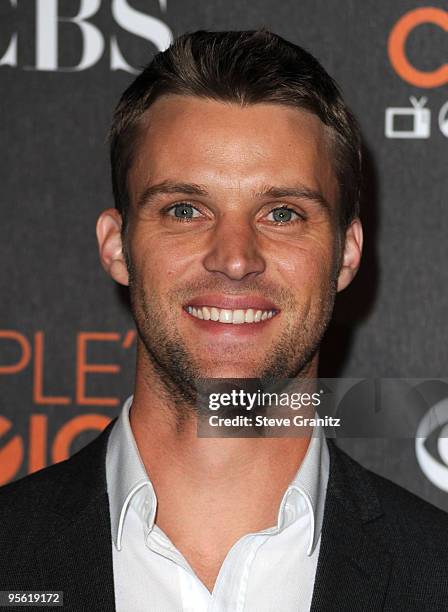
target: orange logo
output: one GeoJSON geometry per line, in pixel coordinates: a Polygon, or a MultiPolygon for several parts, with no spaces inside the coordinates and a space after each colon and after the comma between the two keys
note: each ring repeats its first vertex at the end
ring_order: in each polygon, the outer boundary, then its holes
{"type": "Polygon", "coordinates": [[[86,415],[80,415],[67,422],[57,433],[53,443],[52,454],[52,458],[54,463],[62,461],[66,459],[70,456],[70,450],[71,444],[78,434],[91,429],[100,432],[110,423],[111,419],[105,416],[96,414],[90,414],[86,415]]]}
{"type": "MultiPolygon", "coordinates": [[[[29,367],[33,404],[40,406],[68,406],[72,404],[83,406],[117,407],[120,402],[119,397],[94,395],[88,392],[90,377],[106,375],[118,375],[122,368],[119,362],[113,363],[102,363],[88,360],[89,347],[96,343],[106,343],[114,348],[118,360],[129,355],[129,351],[135,344],[136,333],[134,329],[122,333],[114,332],[76,332],[75,363],[72,372],[72,388],[63,391],[59,388],[51,393],[44,385],[46,368],[51,369],[52,357],[45,348],[45,331],[37,331],[29,338],[24,334],[14,330],[0,330],[0,343],[8,343],[17,352],[10,363],[0,363],[0,380],[5,376],[20,376],[29,367]]],[[[51,414],[37,413],[28,414],[26,423],[21,422],[21,428],[25,429],[18,435],[10,435],[16,431],[15,424],[0,414],[0,486],[20,476],[40,470],[50,463],[57,463],[69,457],[73,452],[74,443],[79,435],[87,431],[101,432],[111,420],[109,416],[91,413],[74,416],[62,424],[58,423],[56,433],[51,414]]]]}
{"type": "MultiPolygon", "coordinates": [[[[24,447],[23,442],[20,436],[16,435],[0,449],[0,485],[5,484],[15,476],[21,466],[24,456],[24,447]]],[[[12,425],[10,421],[4,417],[0,415],[0,437],[11,429],[12,425]]]]}
{"type": "MultiPolygon", "coordinates": [[[[24,459],[27,459],[28,466],[27,474],[43,468],[47,465],[47,448],[50,447],[52,464],[68,459],[72,452],[72,444],[79,434],[89,430],[100,432],[110,423],[111,418],[98,414],[92,414],[78,415],[62,425],[51,442],[48,438],[48,416],[38,414],[31,414],[29,422],[29,442],[26,450],[21,436],[16,435],[2,446],[0,445],[0,486],[14,479],[22,466],[24,459]]],[[[8,432],[13,425],[9,419],[0,415],[0,444],[2,440],[2,436],[8,432]]]]}
{"type": "Polygon", "coordinates": [[[415,86],[423,88],[433,88],[441,86],[448,83],[448,64],[444,64],[432,71],[428,72],[419,70],[412,66],[407,58],[405,49],[408,36],[414,29],[420,25],[429,23],[434,24],[448,32],[448,12],[438,8],[429,7],[415,9],[403,15],[395,25],[390,34],[388,42],[388,53],[391,64],[396,72],[402,79],[415,86]]]}

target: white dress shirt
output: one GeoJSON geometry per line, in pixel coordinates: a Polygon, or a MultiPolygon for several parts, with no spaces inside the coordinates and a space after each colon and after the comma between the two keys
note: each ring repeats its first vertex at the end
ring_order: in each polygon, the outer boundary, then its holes
{"type": "Polygon", "coordinates": [[[117,612],[304,612],[310,609],[320,545],[320,538],[329,469],[329,454],[325,437],[320,427],[316,428],[303,461],[295,477],[286,490],[279,507],[277,525],[256,533],[247,534],[236,542],[228,553],[221,567],[212,594],[203,584],[183,556],[164,533],[154,522],[157,504],[156,494],[142,461],[129,423],[129,413],[132,403],[132,395],[125,403],[109,437],[106,459],[106,472],[111,521],[114,586],[117,612]]]}

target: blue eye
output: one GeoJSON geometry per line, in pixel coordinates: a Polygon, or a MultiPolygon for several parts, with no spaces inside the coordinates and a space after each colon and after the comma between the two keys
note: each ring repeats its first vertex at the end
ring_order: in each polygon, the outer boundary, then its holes
{"type": "Polygon", "coordinates": [[[188,220],[196,217],[200,215],[199,211],[190,204],[186,203],[181,203],[173,206],[167,211],[167,215],[176,217],[176,220],[188,220]]]}
{"type": "Polygon", "coordinates": [[[286,207],[280,207],[272,210],[269,214],[268,219],[273,221],[277,223],[286,223],[297,220],[300,216],[294,211],[286,207]],[[271,216],[272,214],[272,218],[269,218],[271,216]]]}

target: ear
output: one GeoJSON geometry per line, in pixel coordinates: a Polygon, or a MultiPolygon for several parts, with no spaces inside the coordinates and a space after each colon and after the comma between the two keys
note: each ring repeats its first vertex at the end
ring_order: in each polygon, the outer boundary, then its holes
{"type": "Polygon", "coordinates": [[[122,220],[120,213],[114,208],[109,208],[102,212],[97,222],[96,229],[100,258],[103,267],[108,274],[117,282],[123,285],[129,285],[128,272],[123,252],[123,248],[121,236],[122,220]]]}
{"type": "Polygon", "coordinates": [[[351,223],[347,229],[345,234],[344,249],[341,261],[341,266],[339,272],[337,290],[338,292],[343,290],[351,283],[357,272],[360,264],[363,241],[363,234],[362,225],[360,219],[356,218],[351,223]]]}

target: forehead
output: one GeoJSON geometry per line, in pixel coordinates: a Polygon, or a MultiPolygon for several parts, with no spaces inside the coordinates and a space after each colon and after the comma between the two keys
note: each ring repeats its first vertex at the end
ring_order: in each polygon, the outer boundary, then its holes
{"type": "Polygon", "coordinates": [[[191,96],[170,95],[159,98],[145,114],[141,124],[132,167],[129,174],[129,184],[131,200],[136,196],[140,185],[170,180],[205,184],[212,190],[236,190],[240,191],[256,189],[265,184],[293,184],[299,182],[312,189],[317,189],[331,202],[335,201],[337,186],[332,160],[332,140],[329,128],[323,124],[317,116],[305,110],[272,103],[260,103],[244,106],[233,103],[204,99],[191,96]]]}

